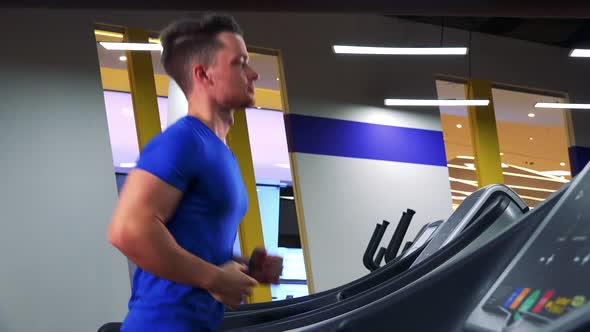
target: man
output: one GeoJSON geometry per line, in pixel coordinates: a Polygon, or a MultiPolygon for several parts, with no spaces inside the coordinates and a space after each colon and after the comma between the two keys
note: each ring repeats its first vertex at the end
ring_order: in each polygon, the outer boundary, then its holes
{"type": "Polygon", "coordinates": [[[277,282],[282,268],[282,259],[261,254],[254,270],[231,258],[238,226],[247,209],[247,194],[235,157],[226,145],[226,136],[233,123],[234,110],[254,105],[254,83],[260,76],[248,65],[248,54],[239,26],[230,16],[209,15],[198,21],[186,20],[173,23],[163,31],[161,38],[163,48],[162,63],[167,73],[178,83],[188,100],[189,113],[152,140],[143,150],[136,167],[129,175],[122,191],[108,231],[109,241],[138,266],[134,279],[128,314],[121,331],[193,331],[216,330],[224,317],[224,304],[231,308],[240,304],[258,282],[277,282]]]}

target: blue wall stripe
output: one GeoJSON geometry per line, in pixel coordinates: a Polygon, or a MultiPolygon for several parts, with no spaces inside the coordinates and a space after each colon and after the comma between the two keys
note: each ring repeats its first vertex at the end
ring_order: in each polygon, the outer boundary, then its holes
{"type": "Polygon", "coordinates": [[[447,166],[443,136],[442,132],[429,130],[381,125],[350,121],[289,114],[286,118],[286,127],[289,139],[289,151],[293,152],[378,160],[441,166],[447,166]]]}
{"type": "Polygon", "coordinates": [[[568,150],[571,168],[572,176],[574,176],[581,172],[586,165],[587,165],[590,160],[590,147],[571,146],[568,150]]]}

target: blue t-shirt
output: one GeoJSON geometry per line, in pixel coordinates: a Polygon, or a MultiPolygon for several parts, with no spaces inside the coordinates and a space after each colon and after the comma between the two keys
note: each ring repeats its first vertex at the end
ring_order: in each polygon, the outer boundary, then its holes
{"type": "MultiPolygon", "coordinates": [[[[247,209],[247,194],[236,158],[226,145],[205,125],[195,117],[185,116],[149,142],[141,153],[136,167],[151,173],[183,192],[183,197],[172,218],[165,225],[181,247],[202,259],[215,265],[221,265],[232,259],[233,247],[239,224],[247,209]]],[[[207,291],[157,277],[143,270],[138,267],[134,275],[132,293],[129,303],[129,312],[123,324],[122,331],[179,331],[184,332],[217,330],[224,315],[224,306],[213,298],[207,291]]]]}

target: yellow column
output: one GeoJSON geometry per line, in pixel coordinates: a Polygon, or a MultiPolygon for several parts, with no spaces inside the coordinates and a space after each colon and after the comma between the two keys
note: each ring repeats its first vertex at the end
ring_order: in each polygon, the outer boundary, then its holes
{"type": "MultiPolygon", "coordinates": [[[[235,121],[233,126],[228,135],[228,145],[237,158],[240,169],[248,195],[248,209],[239,227],[239,234],[241,250],[244,255],[250,255],[256,247],[264,247],[263,233],[257,193],[256,188],[256,184],[247,124],[246,113],[244,109],[235,111],[234,117],[235,121]]],[[[252,303],[267,302],[272,300],[270,287],[266,285],[261,285],[253,289],[252,295],[248,298],[248,303],[252,303]]]]}
{"type": "MultiPolygon", "coordinates": [[[[152,63],[151,59],[151,55],[149,51],[126,51],[129,78],[138,142],[140,151],[156,135],[161,132],[161,124],[158,109],[156,88],[152,63]]],[[[148,43],[148,34],[145,30],[127,28],[125,32],[125,41],[129,42],[148,43]]]]}
{"type": "Polygon", "coordinates": [[[492,90],[490,82],[481,80],[469,80],[465,88],[468,99],[490,99],[489,106],[468,106],[468,115],[474,152],[477,178],[479,187],[483,187],[490,184],[500,183],[504,183],[504,178],[502,172],[499,144],[496,124],[492,94],[492,90]]]}

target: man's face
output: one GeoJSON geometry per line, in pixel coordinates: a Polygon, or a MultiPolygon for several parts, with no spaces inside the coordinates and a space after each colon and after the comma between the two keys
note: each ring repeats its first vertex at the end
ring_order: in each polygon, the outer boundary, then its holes
{"type": "Polygon", "coordinates": [[[211,82],[208,90],[217,103],[228,109],[234,109],[254,106],[254,83],[259,77],[258,73],[251,68],[248,63],[249,59],[247,49],[243,38],[239,35],[229,32],[223,32],[218,35],[219,41],[225,45],[216,52],[213,63],[209,67],[208,72],[211,82]]]}

